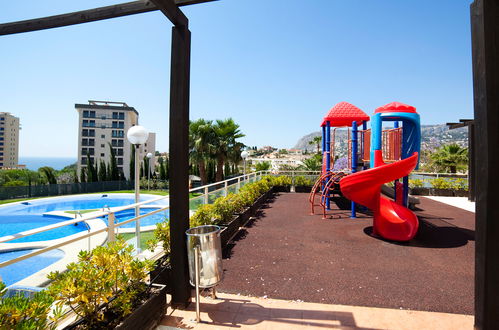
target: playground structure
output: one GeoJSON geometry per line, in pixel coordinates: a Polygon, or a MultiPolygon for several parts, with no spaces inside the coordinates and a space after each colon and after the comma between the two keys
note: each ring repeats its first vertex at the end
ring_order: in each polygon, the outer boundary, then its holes
{"type": "Polygon", "coordinates": [[[373,225],[373,234],[393,241],[408,241],[414,237],[418,228],[418,219],[408,207],[408,174],[418,166],[421,137],[419,116],[414,107],[397,102],[390,103],[377,109],[371,119],[371,129],[367,129],[368,116],[360,109],[346,102],[341,102],[332,108],[322,122],[323,150],[323,163],[322,174],[312,189],[309,199],[313,215],[315,206],[321,205],[325,219],[330,206],[331,200],[336,201],[347,198],[351,201],[351,217],[356,218],[356,203],[372,210],[374,214],[373,225]],[[335,158],[334,149],[336,128],[348,126],[348,170],[333,172],[335,158]],[[382,195],[382,185],[394,180],[393,200],[382,195]],[[393,122],[393,128],[383,130],[383,122],[393,122]],[[334,127],[332,139],[330,127],[334,127]],[[357,130],[361,123],[363,129],[357,130]],[[319,197],[319,205],[315,202],[319,197]]]}

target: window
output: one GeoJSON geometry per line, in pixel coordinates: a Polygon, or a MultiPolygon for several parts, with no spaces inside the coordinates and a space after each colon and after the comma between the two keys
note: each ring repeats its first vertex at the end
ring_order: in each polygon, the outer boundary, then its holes
{"type": "Polygon", "coordinates": [[[83,120],[82,126],[85,127],[95,127],[95,120],[83,120]]]}
{"type": "Polygon", "coordinates": [[[117,165],[123,165],[123,158],[117,158],[117,165]]]}
{"type": "Polygon", "coordinates": [[[95,137],[95,130],[91,129],[89,129],[89,136],[91,137],[95,137]]]}
{"type": "Polygon", "coordinates": [[[88,146],[88,139],[82,139],[82,146],[88,146]]]}
{"type": "Polygon", "coordinates": [[[101,144],[101,148],[105,148],[105,144],[101,144]]]}
{"type": "Polygon", "coordinates": [[[124,131],[120,130],[112,130],[112,137],[124,137],[124,131]]]}
{"type": "Polygon", "coordinates": [[[0,131],[4,131],[4,127],[0,127],[0,131]]]}
{"type": "Polygon", "coordinates": [[[124,112],[120,112],[119,114],[119,118],[120,120],[124,120],[125,115],[124,112]]]}
{"type": "Polygon", "coordinates": [[[119,156],[123,156],[123,149],[116,149],[115,152],[116,150],[116,155],[119,156]]]}
{"type": "Polygon", "coordinates": [[[111,141],[112,146],[115,147],[118,145],[118,140],[114,139],[111,141]]]}
{"type": "Polygon", "coordinates": [[[84,118],[88,118],[89,116],[89,111],[85,110],[83,112],[83,116],[84,118]]]}
{"type": "Polygon", "coordinates": [[[93,139],[88,139],[88,145],[90,146],[94,146],[95,144],[95,140],[93,139]]]}
{"type": "Polygon", "coordinates": [[[82,157],[81,159],[81,163],[82,165],[86,165],[86,161],[87,161],[86,157],[82,157]]]}
{"type": "Polygon", "coordinates": [[[122,140],[118,140],[118,147],[123,147],[124,145],[124,141],[122,140]]]}
{"type": "Polygon", "coordinates": [[[83,129],[82,132],[82,136],[86,136],[84,137],[88,136],[88,129],[83,129]]]}
{"type": "Polygon", "coordinates": [[[0,117],[0,121],[4,121],[5,119],[5,117],[0,117]]]}
{"type": "Polygon", "coordinates": [[[103,135],[102,133],[101,138],[104,139],[105,137],[104,133],[103,135]]]}
{"type": "Polygon", "coordinates": [[[102,153],[101,152],[100,157],[105,157],[105,155],[106,154],[102,153]]]}
{"type": "Polygon", "coordinates": [[[88,148],[82,148],[81,151],[81,153],[84,157],[88,152],[88,148]]]}
{"type": "Polygon", "coordinates": [[[112,119],[118,119],[119,118],[118,115],[119,117],[118,113],[119,112],[113,112],[112,115],[112,119]]]}
{"type": "Polygon", "coordinates": [[[90,155],[94,155],[94,148],[88,148],[89,154],[90,155]]]}

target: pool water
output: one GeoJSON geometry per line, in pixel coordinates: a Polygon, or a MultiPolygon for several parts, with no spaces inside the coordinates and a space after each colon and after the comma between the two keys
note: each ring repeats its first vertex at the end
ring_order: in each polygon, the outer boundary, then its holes
{"type": "MultiPolygon", "coordinates": [[[[13,264],[2,268],[0,268],[0,275],[4,283],[8,286],[13,284],[45,268],[56,262],[64,257],[64,252],[56,249],[57,250],[52,250],[31,258],[13,264]]],[[[23,250],[17,250],[4,252],[0,252],[0,262],[2,262],[13,259],[38,250],[39,249],[25,249],[23,250]]]]}
{"type": "MultiPolygon", "coordinates": [[[[164,220],[169,218],[169,210],[165,210],[140,219],[140,227],[155,225],[160,222],[163,222],[164,220]]],[[[115,213],[116,218],[116,222],[119,223],[131,219],[135,217],[135,209],[127,210],[115,213]]],[[[155,208],[140,208],[140,214],[143,215],[149,213],[157,209],[155,208]]],[[[135,221],[131,222],[119,227],[122,228],[135,228],[135,221]]],[[[107,216],[106,221],[107,223],[107,216]]]]}
{"type": "MultiPolygon", "coordinates": [[[[87,195],[67,196],[55,198],[39,199],[12,205],[7,205],[0,207],[0,237],[15,234],[26,230],[33,229],[68,220],[68,218],[62,217],[44,215],[44,213],[54,211],[81,210],[90,210],[129,205],[134,203],[134,194],[113,194],[107,195],[91,194],[87,195]]],[[[88,229],[84,223],[79,224],[66,226],[35,235],[10,241],[15,243],[24,242],[30,242],[55,239],[65,237],[88,229]]],[[[158,196],[141,196],[141,201],[150,200],[158,196]]],[[[152,203],[150,205],[166,205],[167,201],[163,200],[152,203]]],[[[134,223],[129,225],[134,228],[134,223]]]]}
{"type": "MultiPolygon", "coordinates": [[[[68,220],[68,218],[53,216],[25,215],[11,216],[0,215],[0,237],[10,235],[24,231],[68,220]]],[[[13,240],[8,242],[14,243],[31,242],[49,240],[61,238],[87,230],[86,224],[82,222],[76,225],[70,225],[58,228],[45,232],[13,240]]]]}

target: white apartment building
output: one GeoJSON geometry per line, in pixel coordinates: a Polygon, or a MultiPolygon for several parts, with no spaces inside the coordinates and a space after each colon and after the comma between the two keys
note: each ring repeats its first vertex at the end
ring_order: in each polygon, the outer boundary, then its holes
{"type": "Polygon", "coordinates": [[[0,168],[17,168],[19,159],[19,137],[20,123],[19,118],[14,116],[7,112],[0,112],[0,168]]]}
{"type": "MultiPolygon", "coordinates": [[[[99,164],[102,159],[107,165],[110,160],[110,144],[114,150],[116,156],[118,168],[128,180],[130,177],[130,168],[131,146],[127,139],[126,134],[129,128],[133,126],[138,125],[139,115],[136,109],[123,102],[97,101],[89,100],[87,104],[74,104],[79,115],[78,153],[78,158],[77,169],[79,174],[82,167],[87,167],[87,153],[90,158],[90,162],[94,164],[99,164]]],[[[149,152],[155,153],[155,133],[150,133],[148,141],[140,148],[140,160],[149,152]]],[[[151,160],[151,166],[154,166],[154,156],[151,160]]]]}

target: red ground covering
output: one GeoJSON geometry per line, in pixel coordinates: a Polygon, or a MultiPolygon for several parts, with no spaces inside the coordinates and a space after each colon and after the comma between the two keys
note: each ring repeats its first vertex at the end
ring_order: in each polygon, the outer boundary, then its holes
{"type": "Polygon", "coordinates": [[[349,211],[333,210],[331,219],[323,220],[320,215],[309,215],[308,194],[286,193],[277,196],[262,212],[226,252],[224,261],[225,277],[219,288],[222,292],[313,302],[420,310],[473,314],[474,274],[474,213],[469,212],[421,197],[419,216],[421,221],[419,232],[411,242],[402,244],[380,240],[369,235],[372,229],[372,218],[362,214],[356,219],[349,219],[349,211]]]}

